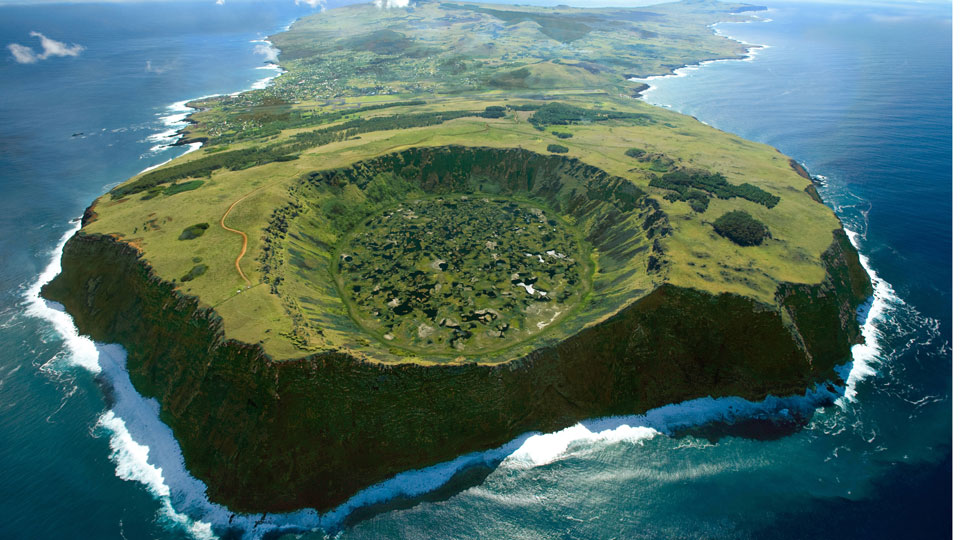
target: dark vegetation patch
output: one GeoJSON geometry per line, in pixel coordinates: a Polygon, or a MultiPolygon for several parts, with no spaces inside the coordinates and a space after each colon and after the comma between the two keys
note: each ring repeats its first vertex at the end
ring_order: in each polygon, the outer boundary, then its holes
{"type": "Polygon", "coordinates": [[[554,153],[566,153],[570,150],[566,147],[558,144],[550,144],[546,147],[548,151],[554,153]]]}
{"type": "Polygon", "coordinates": [[[493,86],[507,88],[525,88],[526,80],[531,74],[530,70],[525,68],[518,69],[494,74],[488,82],[493,86]]]}
{"type": "Polygon", "coordinates": [[[201,180],[193,180],[187,182],[179,183],[175,183],[164,189],[163,194],[168,196],[196,189],[205,183],[201,180]]]}
{"type": "Polygon", "coordinates": [[[447,58],[441,61],[437,68],[442,71],[454,75],[458,75],[468,70],[472,63],[471,59],[469,57],[462,55],[455,55],[457,56],[447,58]]]}
{"type": "Polygon", "coordinates": [[[547,125],[566,125],[605,121],[610,120],[639,120],[643,125],[653,122],[647,114],[607,110],[587,109],[557,102],[552,102],[538,108],[534,114],[529,118],[529,122],[537,129],[543,131],[547,125]]]}
{"type": "Polygon", "coordinates": [[[539,25],[541,32],[552,39],[565,43],[572,42],[583,37],[593,29],[590,23],[596,24],[602,19],[586,14],[557,14],[499,10],[467,5],[463,6],[450,5],[457,8],[470,10],[486,14],[512,25],[527,21],[532,21],[539,25]]]}
{"type": "MultiPolygon", "coordinates": [[[[162,184],[186,178],[208,177],[215,171],[222,168],[235,171],[274,162],[294,160],[298,158],[296,154],[306,149],[344,140],[357,135],[368,132],[431,126],[455,119],[481,115],[474,111],[443,111],[355,119],[333,126],[295,135],[292,142],[218,153],[180,164],[151,171],[133,182],[119,186],[111,191],[111,197],[115,199],[148,190],[162,184]]],[[[196,188],[201,185],[188,182],[172,191],[163,191],[168,195],[196,188]]]]}
{"type": "Polygon", "coordinates": [[[823,204],[823,201],[818,192],[815,185],[811,183],[804,188],[804,192],[808,194],[813,200],[819,203],[823,204]]]}
{"type": "Polygon", "coordinates": [[[193,180],[182,183],[175,183],[169,186],[165,187],[161,185],[156,185],[149,188],[141,200],[148,200],[161,195],[171,196],[183,192],[193,190],[198,188],[205,183],[201,180],[193,180]]]}
{"type": "MultiPolygon", "coordinates": [[[[391,108],[424,105],[427,101],[419,100],[410,100],[353,108],[321,113],[305,110],[290,109],[285,115],[279,112],[276,106],[262,107],[268,111],[274,111],[269,113],[259,114],[261,106],[254,106],[249,113],[242,113],[243,118],[255,126],[247,126],[241,131],[226,133],[212,139],[210,144],[224,144],[244,140],[266,137],[279,134],[282,130],[331,123],[355,114],[391,108]]],[[[208,153],[225,150],[227,146],[221,146],[204,150],[208,153]]]]}
{"type": "Polygon", "coordinates": [[[764,239],[770,237],[769,231],[764,224],[744,211],[732,211],[726,213],[717,219],[713,224],[715,232],[741,246],[751,246],[760,245],[764,239]]]}
{"type": "Polygon", "coordinates": [[[502,106],[487,106],[483,112],[481,112],[479,116],[486,118],[501,118],[505,116],[506,107],[502,106]]]}
{"type": "Polygon", "coordinates": [[[199,277],[203,275],[208,270],[208,266],[204,264],[196,264],[188,273],[181,277],[180,282],[187,282],[199,277]]]}
{"type": "Polygon", "coordinates": [[[673,191],[665,196],[668,201],[686,200],[696,212],[703,212],[708,208],[710,198],[729,199],[737,197],[771,208],[775,207],[781,198],[749,183],[736,185],[730,184],[724,175],[676,167],[673,161],[658,154],[652,154],[636,147],[626,150],[625,155],[638,160],[651,163],[650,171],[665,172],[662,176],[651,179],[649,186],[673,191]]]}
{"type": "Polygon", "coordinates": [[[553,131],[552,134],[557,137],[561,139],[568,139],[573,137],[573,133],[567,133],[563,132],[553,131]]]}
{"type": "Polygon", "coordinates": [[[346,48],[357,51],[369,51],[377,54],[388,55],[397,54],[404,51],[413,44],[412,40],[404,34],[393,30],[386,29],[382,29],[346,40],[342,45],[346,48]]]}
{"type": "Polygon", "coordinates": [[[656,172],[667,172],[673,167],[675,160],[661,153],[649,153],[643,150],[636,148],[630,148],[624,154],[639,161],[649,163],[649,170],[656,172]]]}
{"type": "Polygon", "coordinates": [[[209,227],[209,223],[199,223],[184,229],[177,239],[182,240],[189,240],[197,238],[203,235],[209,227]]]}
{"type": "Polygon", "coordinates": [[[722,174],[718,173],[711,174],[704,171],[693,171],[685,169],[681,169],[665,173],[660,177],[650,180],[649,186],[674,191],[665,197],[669,200],[702,201],[702,210],[697,210],[700,204],[690,206],[701,213],[708,206],[710,195],[722,199],[729,199],[737,197],[760,204],[771,209],[779,203],[780,198],[758,187],[748,183],[736,185],[730,184],[722,174]]]}
{"type": "MultiPolygon", "coordinates": [[[[187,162],[150,171],[133,182],[116,187],[111,192],[112,199],[117,199],[129,195],[144,191],[159,185],[185,178],[208,177],[215,171],[222,168],[233,170],[240,170],[267,163],[284,160],[284,154],[271,148],[261,148],[255,147],[251,148],[217,153],[187,162]]],[[[294,156],[288,159],[296,159],[294,156]]]]}

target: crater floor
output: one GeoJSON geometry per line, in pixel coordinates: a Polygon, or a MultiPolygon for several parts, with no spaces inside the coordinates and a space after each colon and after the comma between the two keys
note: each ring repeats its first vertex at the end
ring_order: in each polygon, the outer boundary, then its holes
{"type": "Polygon", "coordinates": [[[344,238],[334,269],[341,294],[358,324],[382,341],[422,353],[466,352],[474,353],[506,347],[540,332],[576,308],[590,285],[584,261],[590,260],[580,249],[581,241],[562,219],[529,202],[501,198],[456,195],[411,199],[376,213],[344,238]]]}

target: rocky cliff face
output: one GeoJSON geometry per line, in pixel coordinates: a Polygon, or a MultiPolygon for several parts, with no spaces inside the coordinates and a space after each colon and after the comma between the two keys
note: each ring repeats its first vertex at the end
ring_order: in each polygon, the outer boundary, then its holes
{"type": "Polygon", "coordinates": [[[714,296],[665,284],[606,321],[516,361],[501,365],[391,366],[360,362],[342,353],[324,353],[293,361],[274,362],[257,346],[226,340],[219,317],[157,277],[135,249],[110,237],[79,233],[66,244],[62,274],[42,290],[45,297],[64,304],[81,331],[98,341],[120,343],[127,349],[129,373],[139,393],[159,399],[162,417],[180,441],[189,471],[208,484],[210,498],[239,511],[284,511],[308,506],[323,510],[335,506],[359,490],[399,472],[440,462],[464,453],[498,446],[525,432],[555,430],[589,417],[641,413],[653,407],[707,395],[758,399],[765,395],[801,393],[814,382],[835,379],[834,366],[849,361],[851,344],[861,339],[854,309],[870,295],[870,282],[847,238],[838,230],[833,246],[822,256],[828,276],[817,286],[783,284],[779,293],[780,309],[733,295],[714,296]]]}

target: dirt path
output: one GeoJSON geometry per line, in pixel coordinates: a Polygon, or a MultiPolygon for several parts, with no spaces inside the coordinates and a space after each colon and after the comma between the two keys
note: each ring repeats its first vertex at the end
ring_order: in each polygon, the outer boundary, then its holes
{"type": "Polygon", "coordinates": [[[252,282],[247,277],[242,270],[240,264],[241,260],[244,256],[247,250],[248,242],[248,237],[246,233],[240,230],[229,227],[225,224],[225,220],[230,213],[238,204],[258,191],[258,188],[233,202],[220,219],[220,226],[226,231],[241,235],[242,239],[242,245],[241,250],[235,261],[235,268],[239,274],[248,286],[252,286],[252,282]]]}

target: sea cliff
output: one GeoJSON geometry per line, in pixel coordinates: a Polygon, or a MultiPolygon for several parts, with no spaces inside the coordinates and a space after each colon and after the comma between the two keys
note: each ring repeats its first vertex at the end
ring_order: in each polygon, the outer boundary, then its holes
{"type": "Polygon", "coordinates": [[[716,295],[666,284],[601,323],[512,362],[499,365],[387,365],[360,361],[345,353],[326,352],[291,361],[274,361],[257,345],[226,339],[219,315],[157,276],[136,248],[109,236],[78,232],[63,249],[62,273],[42,290],[43,297],[63,304],[81,332],[98,341],[120,343],[127,349],[129,374],[138,391],[159,401],[162,417],[180,442],[188,469],[209,486],[208,497],[243,512],[282,511],[305,507],[329,510],[357,491],[400,472],[447,460],[461,454],[500,445],[525,432],[556,430],[590,417],[640,413],[655,407],[707,395],[749,398],[800,393],[817,382],[836,380],[835,367],[850,361],[850,347],[861,340],[855,309],[872,294],[870,282],[844,232],[837,229],[833,245],[821,256],[827,275],[819,285],[781,284],[774,306],[731,294],[716,295]]]}

